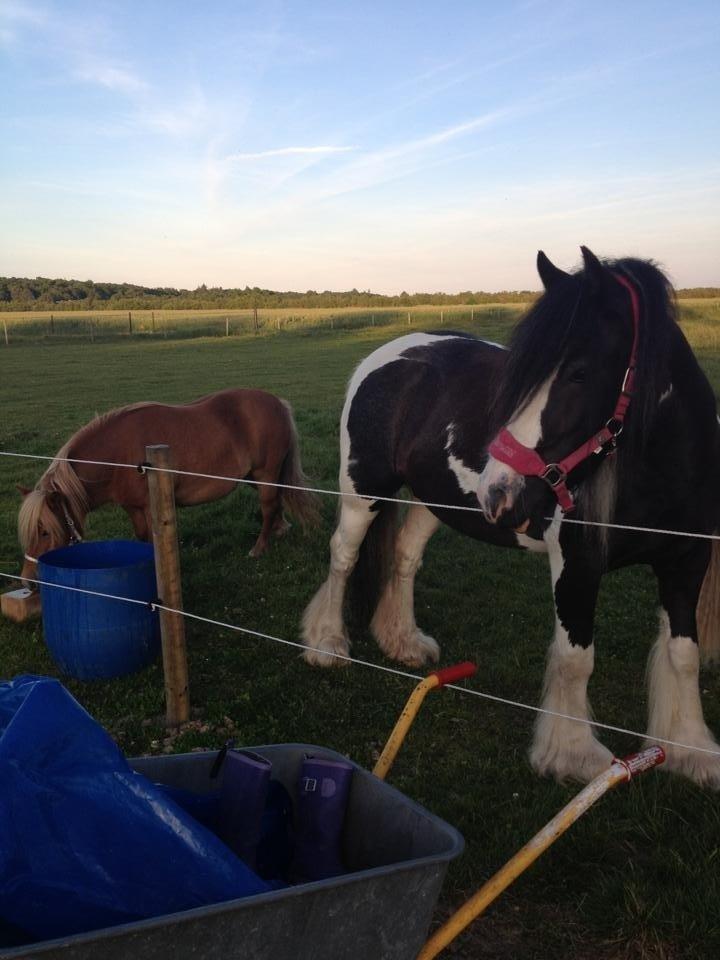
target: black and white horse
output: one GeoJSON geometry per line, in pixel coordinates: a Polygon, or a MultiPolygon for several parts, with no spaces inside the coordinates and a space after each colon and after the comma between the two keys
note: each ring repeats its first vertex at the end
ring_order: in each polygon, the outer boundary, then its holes
{"type": "MultiPolygon", "coordinates": [[[[719,527],[720,432],[713,393],[676,321],[673,293],[664,275],[651,263],[633,258],[603,263],[583,247],[583,269],[568,275],[539,253],[537,267],[546,290],[517,327],[508,350],[463,333],[410,334],[383,345],[360,364],[350,382],[340,424],[340,486],[344,496],[331,546],[330,574],[303,614],[305,660],[316,665],[343,663],[327,653],[347,655],[350,641],[342,619],[345,587],[366,534],[381,542],[380,529],[391,520],[393,561],[370,626],[385,655],[414,667],[438,658],[439,645],[416,626],[413,607],[414,578],[428,540],[441,522],[482,541],[548,553],[556,611],[555,631],[547,662],[543,707],[555,713],[589,719],[587,684],[593,668],[593,620],[600,579],[605,572],[635,563],[649,563],[657,577],[661,604],[660,631],[649,660],[649,735],[700,748],[667,747],[666,767],[720,789],[720,750],[703,720],[699,691],[698,621],[701,641],[709,658],[718,654],[716,605],[710,618],[697,607],[704,580],[701,605],[718,604],[717,547],[710,539],[664,535],[655,529],[712,535],[719,527]],[[392,505],[373,497],[393,497],[403,484],[423,503],[482,507],[477,513],[413,503],[398,531],[392,505]],[[653,529],[639,533],[601,526],[609,522],[653,529]],[[599,526],[563,523],[564,515],[599,526]]],[[[535,729],[530,762],[540,772],[587,781],[608,765],[612,755],[586,724],[540,713],[535,729]]]]}

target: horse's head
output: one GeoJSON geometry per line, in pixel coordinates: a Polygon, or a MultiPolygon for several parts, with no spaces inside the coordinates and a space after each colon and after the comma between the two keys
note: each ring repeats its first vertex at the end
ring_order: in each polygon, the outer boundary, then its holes
{"type": "Polygon", "coordinates": [[[566,512],[573,508],[572,488],[578,486],[613,447],[625,425],[624,420],[637,374],[640,318],[640,303],[636,286],[622,266],[636,261],[619,261],[610,268],[583,247],[584,268],[571,275],[554,266],[541,251],[538,255],[537,266],[545,291],[516,329],[497,388],[494,409],[494,437],[478,488],[478,498],[489,522],[523,529],[529,519],[538,522],[553,513],[558,503],[566,512]]]}
{"type": "Polygon", "coordinates": [[[76,538],[68,518],[74,524],[68,500],[60,491],[36,489],[30,490],[19,486],[23,498],[18,517],[18,535],[24,558],[22,571],[23,585],[34,589],[34,584],[30,581],[37,578],[37,559],[47,551],[67,545],[76,538]]]}

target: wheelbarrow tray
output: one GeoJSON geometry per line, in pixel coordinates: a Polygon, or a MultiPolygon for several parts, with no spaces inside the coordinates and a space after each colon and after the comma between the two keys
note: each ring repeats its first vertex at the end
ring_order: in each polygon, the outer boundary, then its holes
{"type": "MultiPolygon", "coordinates": [[[[39,958],[50,960],[176,960],[414,960],[425,940],[449,861],[461,854],[465,842],[456,830],[355,763],[343,838],[343,856],[349,872],[342,876],[68,937],[0,951],[0,958],[39,958]]],[[[130,760],[136,770],[156,782],[202,794],[217,790],[220,781],[209,777],[217,751],[130,760]]],[[[294,795],[304,754],[331,759],[347,759],[325,748],[301,744],[278,744],[251,748],[272,762],[274,776],[294,795]]]]}

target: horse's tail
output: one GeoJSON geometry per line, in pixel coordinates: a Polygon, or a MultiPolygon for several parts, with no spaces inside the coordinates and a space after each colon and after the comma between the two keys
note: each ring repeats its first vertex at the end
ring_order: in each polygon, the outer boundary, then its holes
{"type": "Polygon", "coordinates": [[[383,588],[391,575],[396,541],[399,528],[398,520],[399,508],[398,503],[378,501],[378,514],[370,526],[361,545],[356,565],[349,586],[349,602],[351,610],[365,623],[369,622],[379,601],[383,588]]]}
{"type": "Polygon", "coordinates": [[[306,489],[308,481],[302,467],[299,445],[299,438],[291,405],[286,400],[281,400],[287,416],[291,435],[289,447],[280,472],[279,483],[286,486],[281,491],[282,504],[306,531],[320,522],[320,505],[318,495],[306,489]]]}
{"type": "Polygon", "coordinates": [[[720,661],[720,541],[713,539],[712,544],[710,561],[707,568],[699,597],[696,613],[698,636],[701,660],[705,663],[714,663],[720,661]]]}

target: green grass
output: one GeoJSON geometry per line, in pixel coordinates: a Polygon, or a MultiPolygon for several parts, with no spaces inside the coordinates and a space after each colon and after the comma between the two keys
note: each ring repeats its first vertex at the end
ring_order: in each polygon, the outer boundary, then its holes
{"type": "MultiPolygon", "coordinates": [[[[528,871],[455,946],[454,957],[592,958],[621,957],[710,958],[720,951],[720,800],[689,782],[654,772],[606,797],[528,871]]],[[[96,412],[141,399],[180,401],[229,386],[259,386],[284,396],[295,406],[306,471],[323,487],[337,484],[337,426],[345,385],[353,366],[379,343],[408,329],[405,322],[329,329],[309,326],[265,336],[242,335],[189,340],[145,337],[57,342],[32,338],[0,346],[0,449],[49,455],[96,412]]],[[[120,681],[66,684],[91,713],[111,731],[128,755],[218,746],[231,734],[245,744],[304,741],[339,749],[369,768],[412,688],[412,682],[357,666],[328,672],[306,667],[294,649],[187,621],[193,723],[177,737],[167,737],[162,725],[163,689],[159,665],[120,681]]],[[[532,714],[449,691],[429,697],[389,777],[396,786],[462,830],[467,852],[450,870],[437,916],[445,916],[499,867],[578,790],[536,778],[526,759],[532,714]]],[[[441,643],[443,665],[473,658],[480,667],[472,687],[533,705],[538,703],[553,618],[547,564],[542,558],[487,547],[442,528],[430,543],[417,585],[417,621],[441,643]]],[[[325,498],[322,525],[305,539],[296,527],[259,562],[246,557],[258,531],[257,499],[244,488],[226,500],[179,513],[184,600],[187,610],[296,641],[302,610],[327,573],[327,540],[332,532],[336,501],[325,498]]],[[[647,702],[642,682],[645,658],[656,631],[656,584],[644,567],[606,577],[598,608],[596,669],[590,691],[597,719],[641,731],[647,702]]],[[[31,485],[45,467],[29,461],[0,457],[0,571],[18,572],[16,483],[31,485]]],[[[26,672],[58,675],[45,649],[39,622],[20,624],[0,621],[0,677],[26,672]]],[[[682,320],[715,387],[720,387],[717,341],[720,313],[713,301],[692,305],[682,320]]],[[[477,307],[473,329],[491,339],[506,340],[516,310],[477,307]]],[[[108,507],[91,516],[90,537],[130,536],[123,512],[108,507]]],[[[720,677],[704,672],[701,683],[707,722],[720,734],[720,677]]],[[[385,662],[365,630],[353,624],[353,654],[378,663],[385,662]]],[[[616,734],[603,738],[620,755],[640,746],[634,739],[616,734]]]]}

